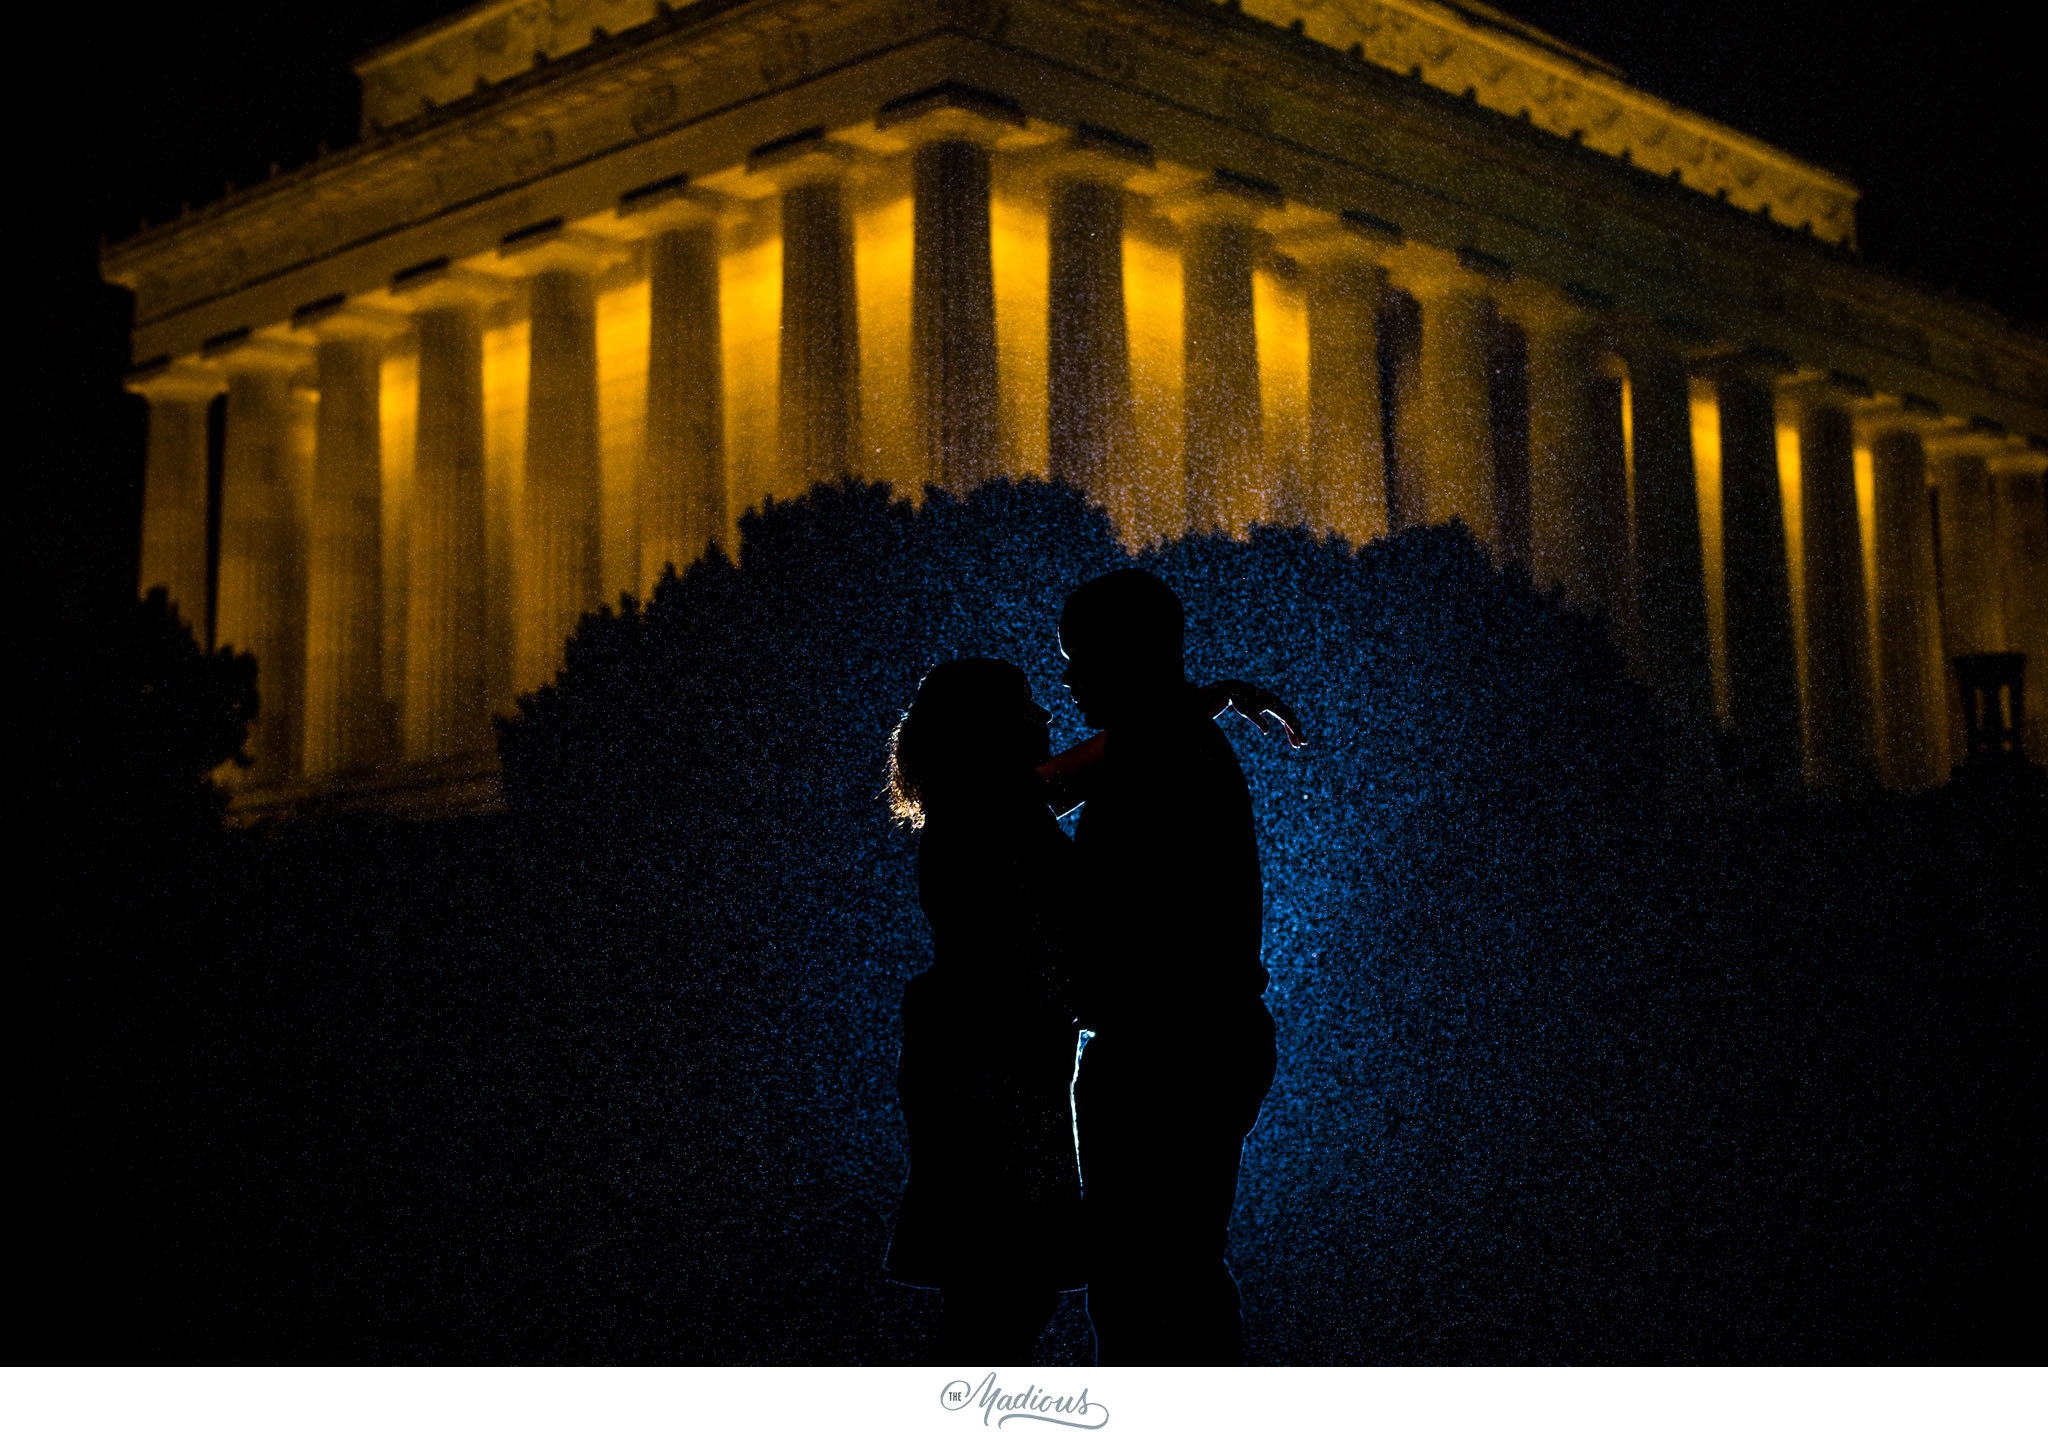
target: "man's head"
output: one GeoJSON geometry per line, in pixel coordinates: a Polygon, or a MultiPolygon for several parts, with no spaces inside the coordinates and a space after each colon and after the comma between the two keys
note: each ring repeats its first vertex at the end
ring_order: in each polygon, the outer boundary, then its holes
{"type": "Polygon", "coordinates": [[[1062,679],[1085,718],[1093,726],[1109,727],[1180,701],[1185,685],[1183,658],[1184,613],[1179,599],[1161,579],[1133,568],[1116,571],[1084,584],[1066,599],[1059,625],[1061,647],[1068,663],[1062,679]]]}

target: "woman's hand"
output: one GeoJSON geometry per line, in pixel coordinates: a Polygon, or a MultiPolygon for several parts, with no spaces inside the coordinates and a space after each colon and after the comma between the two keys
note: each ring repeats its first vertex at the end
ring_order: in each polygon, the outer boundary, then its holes
{"type": "Polygon", "coordinates": [[[1253,723],[1262,734],[1271,735],[1277,726],[1285,735],[1292,749],[1302,749],[1306,744],[1302,721],[1278,695],[1253,684],[1233,679],[1225,679],[1197,689],[1196,696],[1211,719],[1233,710],[1253,723]]]}

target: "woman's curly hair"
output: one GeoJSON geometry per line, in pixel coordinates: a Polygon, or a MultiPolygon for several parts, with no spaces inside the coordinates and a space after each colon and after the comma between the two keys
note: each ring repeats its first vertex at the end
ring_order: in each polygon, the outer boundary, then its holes
{"type": "Polygon", "coordinates": [[[962,658],[941,663],[925,676],[908,711],[899,719],[890,736],[886,800],[893,818],[912,829],[921,829],[935,800],[942,805],[954,792],[984,770],[989,761],[989,718],[1022,694],[1029,700],[1028,678],[1012,664],[989,658],[962,658]]]}

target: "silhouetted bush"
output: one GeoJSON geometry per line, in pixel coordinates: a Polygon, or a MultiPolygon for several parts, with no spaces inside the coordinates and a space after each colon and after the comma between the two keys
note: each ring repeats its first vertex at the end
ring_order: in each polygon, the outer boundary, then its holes
{"type": "MultiPolygon", "coordinates": [[[[928,956],[908,837],[882,806],[883,737],[931,663],[970,652],[1016,661],[1057,716],[1055,740],[1081,735],[1057,682],[1056,613],[1067,590],[1128,558],[1074,493],[1028,482],[911,506],[854,483],[749,516],[738,567],[714,556],[664,581],[649,603],[585,620],[562,672],[501,733],[510,815],[423,825],[321,821],[219,841],[119,917],[80,923],[98,981],[73,995],[44,1083],[77,1091],[50,1178],[63,1245],[88,1251],[49,1303],[50,1359],[885,1361],[920,1357],[934,1302],[878,1273],[905,1167],[894,1081],[897,1000],[928,956]]],[[[1271,1361],[2036,1360],[2040,1341],[2018,1312],[2039,1282],[2043,808],[2032,786],[1840,803],[1665,790],[1653,710],[1599,629],[1501,573],[1459,528],[1411,531],[1356,552],[1293,531],[1184,541],[1142,556],[1187,602],[1192,675],[1244,675],[1288,694],[1310,722],[1311,750],[1294,754],[1232,719],[1259,820],[1281,1073],[1247,1153],[1232,1237],[1255,1359],[1271,1361]]],[[[1046,1345],[1055,1360],[1086,1356],[1085,1323],[1069,1298],[1046,1345]]]]}
{"type": "Polygon", "coordinates": [[[39,826],[71,829],[78,847],[119,846],[130,838],[176,842],[219,827],[227,799],[210,774],[225,763],[242,760],[242,746],[257,709],[255,660],[229,649],[205,653],[161,587],[138,601],[115,609],[97,627],[90,650],[67,652],[65,668],[42,674],[53,749],[38,751],[39,826]]]}
{"type": "MultiPolygon", "coordinates": [[[[1635,827],[1657,781],[1658,730],[1645,700],[1598,629],[1495,569],[1462,528],[1415,531],[1358,551],[1292,531],[1181,541],[1141,558],[1179,590],[1190,614],[1190,669],[1262,680],[1298,700],[1315,736],[1304,756],[1237,729],[1257,798],[1268,885],[1268,953],[1285,1046],[1283,1073],[1247,1176],[1247,1267],[1298,1277],[1291,1236],[1323,1258],[1391,1218],[1400,1197],[1446,1207],[1496,1176],[1500,1100],[1576,1101],[1584,1120],[1612,1119],[1613,1093],[1575,1063],[1589,1053],[1625,1057],[1627,1038],[1577,1012],[1614,978],[1606,947],[1569,938],[1605,871],[1575,868],[1635,827]],[[1449,1000],[1466,1046],[1450,1071],[1426,1069],[1419,1049],[1449,1000]],[[1406,1117],[1433,1129],[1389,1155],[1385,1122],[1406,1117]],[[1456,1189],[1430,1183],[1458,1159],[1456,1189]],[[1458,1123],[1486,1147],[1458,1146],[1458,1123]],[[1325,1186],[1334,1165],[1352,1186],[1325,1186]]],[[[888,827],[880,802],[882,741],[926,668],[947,656],[981,652],[1015,661],[1078,737],[1057,682],[1056,617],[1066,591],[1126,559],[1099,516],[1063,487],[986,486],[964,503],[936,495],[916,510],[871,486],[823,491],[748,521],[740,567],[713,558],[663,582],[648,605],[585,620],[557,682],[528,700],[502,736],[508,796],[518,817],[560,850],[630,850],[687,953],[670,977],[751,1011],[773,1040],[710,1045],[707,1083],[792,1099],[790,1165],[763,1179],[754,1120],[734,1113],[710,1125],[757,1198],[798,1200],[764,1237],[871,1290],[901,1173],[891,1018],[904,981],[926,961],[906,837],[888,827]],[[851,1209],[870,1238],[857,1257],[841,1243],[851,1209]]],[[[865,1314],[742,1279],[774,1312],[741,1320],[789,1332],[826,1320],[811,1336],[853,1349],[865,1314]]],[[[1517,1159],[1582,1161],[1584,1141],[1541,1151],[1525,1136],[1517,1159]]],[[[1288,1350],[1314,1356],[1321,1334],[1288,1350]]]]}

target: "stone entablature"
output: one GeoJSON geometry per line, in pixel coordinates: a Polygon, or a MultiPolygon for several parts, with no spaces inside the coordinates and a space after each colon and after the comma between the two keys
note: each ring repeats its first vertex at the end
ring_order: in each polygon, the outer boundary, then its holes
{"type": "MultiPolygon", "coordinates": [[[[407,122],[425,111],[455,103],[473,93],[580,50],[605,37],[646,23],[658,14],[656,0],[484,0],[439,23],[402,37],[362,57],[354,66],[362,87],[362,132],[367,135],[407,122]]],[[[681,0],[667,9],[681,8],[694,0],[681,0]]]]}
{"type": "MultiPolygon", "coordinates": [[[[1032,111],[1058,123],[1103,123],[1143,136],[1193,162],[1252,167],[1311,205],[1382,213],[1429,242],[1492,252],[1529,278],[1592,289],[1712,343],[1777,347],[1817,370],[1838,369],[2031,434],[2048,430],[2048,347],[1993,315],[1922,292],[1692,193],[1388,73],[1215,6],[1159,0],[822,0],[796,6],[700,1],[447,106],[108,251],[105,274],[136,293],[136,359],[189,352],[217,333],[283,321],[300,303],[381,287],[393,272],[437,255],[479,251],[522,222],[603,212],[621,192],[678,170],[713,173],[788,127],[791,102],[828,123],[855,123],[883,100],[947,77],[1030,98],[1032,111]]],[[[460,25],[514,12],[499,4],[467,12],[460,25]]],[[[1548,53],[1504,31],[1494,42],[1548,53]]]]}
{"type": "Polygon", "coordinates": [[[1553,134],[1570,137],[1658,176],[1675,175],[1686,186],[1831,243],[1854,244],[1856,189],[1845,180],[1741,133],[1627,85],[1619,72],[1481,4],[1440,4],[1434,0],[1244,0],[1245,13],[1285,26],[1299,20],[1307,37],[1343,51],[1358,45],[1364,58],[1506,115],[1518,116],[1553,134]]]}
{"type": "MultiPolygon", "coordinates": [[[[1307,38],[1402,74],[1570,138],[1659,176],[1675,175],[1687,186],[1831,243],[1854,243],[1855,188],[1839,176],[1630,86],[1616,69],[1481,4],[1451,5],[1428,0],[1244,0],[1243,14],[1284,27],[1299,23],[1307,38]]],[[[398,125],[657,17],[656,0],[493,0],[381,48],[359,61],[365,135],[398,125]]],[[[1001,24],[1007,6],[995,3],[954,6],[967,20],[1001,24]]]]}

